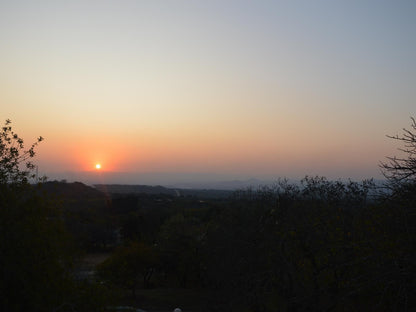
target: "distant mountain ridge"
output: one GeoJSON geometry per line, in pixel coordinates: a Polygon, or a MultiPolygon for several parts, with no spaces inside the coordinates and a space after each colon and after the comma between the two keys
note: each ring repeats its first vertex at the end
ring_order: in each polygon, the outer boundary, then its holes
{"type": "Polygon", "coordinates": [[[122,194],[138,194],[142,193],[149,194],[163,194],[168,195],[177,196],[177,192],[173,189],[168,188],[161,186],[138,185],[120,184],[96,184],[92,186],[99,191],[104,193],[108,193],[115,194],[115,193],[122,194]]]}
{"type": "Polygon", "coordinates": [[[276,181],[272,180],[262,180],[255,178],[251,178],[247,179],[241,180],[234,179],[236,180],[231,180],[199,182],[186,182],[174,184],[173,186],[168,186],[171,188],[197,189],[206,189],[223,190],[234,191],[239,189],[243,189],[251,187],[252,188],[257,188],[260,186],[273,184],[276,181]]]}
{"type": "Polygon", "coordinates": [[[105,194],[97,189],[80,182],[70,182],[72,183],[53,181],[50,181],[42,183],[42,190],[50,194],[53,194],[57,196],[61,196],[65,198],[73,198],[85,200],[100,198],[105,199],[105,194]]]}
{"type": "Polygon", "coordinates": [[[200,198],[225,198],[230,196],[233,191],[229,190],[207,189],[199,189],[195,188],[193,189],[171,188],[166,187],[158,185],[157,186],[141,185],[108,184],[96,184],[92,186],[94,186],[98,191],[109,194],[145,194],[158,195],[160,194],[173,196],[177,197],[182,196],[192,196],[200,198]]]}

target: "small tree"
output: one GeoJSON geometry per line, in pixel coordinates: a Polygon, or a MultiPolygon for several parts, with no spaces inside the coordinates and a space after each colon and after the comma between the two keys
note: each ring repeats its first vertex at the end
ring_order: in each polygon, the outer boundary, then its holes
{"type": "Polygon", "coordinates": [[[401,136],[396,135],[394,136],[386,136],[392,139],[400,141],[404,146],[403,148],[399,148],[400,151],[404,152],[405,156],[401,157],[387,157],[388,162],[383,162],[380,164],[383,174],[388,180],[390,182],[391,186],[396,187],[402,184],[412,184],[416,182],[416,122],[414,118],[411,118],[412,122],[411,126],[411,130],[404,128],[401,136]]]}
{"type": "Polygon", "coordinates": [[[0,184],[26,184],[30,178],[35,178],[35,173],[34,172],[35,166],[31,160],[35,155],[35,147],[44,139],[40,136],[36,142],[31,145],[29,149],[25,150],[23,139],[14,132],[11,126],[11,121],[7,118],[0,134],[0,184]]]}
{"type": "Polygon", "coordinates": [[[10,119],[6,121],[0,132],[0,272],[0,311],[23,311],[27,310],[38,311],[50,311],[64,301],[69,289],[69,283],[67,265],[70,260],[68,253],[67,238],[59,212],[51,201],[41,195],[38,187],[30,185],[29,180],[35,177],[34,171],[35,167],[31,160],[35,155],[35,148],[42,140],[42,136],[26,150],[23,141],[12,129],[10,119]]]}
{"type": "Polygon", "coordinates": [[[25,150],[23,139],[13,131],[10,120],[6,120],[4,126],[0,128],[0,311],[101,311],[109,295],[104,295],[105,289],[99,285],[77,282],[72,277],[73,243],[65,228],[59,204],[42,191],[42,184],[33,185],[28,182],[36,177],[36,167],[32,160],[36,154],[35,149],[44,138],[40,137],[25,150]]]}
{"type": "Polygon", "coordinates": [[[98,274],[101,278],[121,287],[124,288],[130,289],[133,297],[136,297],[136,292],[142,281],[143,288],[150,288],[150,280],[158,264],[158,256],[153,246],[150,246],[143,243],[132,242],[124,246],[119,247],[107,260],[98,266],[98,274]]]}

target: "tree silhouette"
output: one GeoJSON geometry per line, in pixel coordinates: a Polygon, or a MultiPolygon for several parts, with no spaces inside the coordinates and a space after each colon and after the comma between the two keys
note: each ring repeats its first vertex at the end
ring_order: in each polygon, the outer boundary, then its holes
{"type": "Polygon", "coordinates": [[[18,134],[14,132],[11,125],[11,121],[7,118],[0,134],[0,184],[26,184],[30,178],[35,178],[35,173],[34,172],[35,166],[31,160],[35,155],[35,147],[44,139],[40,136],[36,142],[31,145],[29,149],[25,150],[23,139],[18,134]]]}
{"type": "Polygon", "coordinates": [[[43,140],[41,137],[26,150],[22,139],[13,131],[10,119],[6,121],[0,132],[0,273],[0,311],[50,311],[62,304],[69,291],[68,267],[70,256],[62,220],[56,205],[42,195],[39,185],[30,185],[29,180],[35,177],[35,166],[31,160],[35,155],[35,149],[39,142],[43,140]]]}
{"type": "Polygon", "coordinates": [[[143,243],[132,242],[124,246],[121,246],[104,262],[98,266],[98,274],[101,278],[124,288],[130,289],[133,297],[136,298],[136,291],[141,283],[145,289],[150,286],[150,280],[158,263],[158,255],[153,246],[150,246],[143,243]]]}
{"type": "Polygon", "coordinates": [[[393,136],[388,135],[389,138],[400,141],[405,147],[399,148],[400,151],[404,152],[405,156],[401,157],[394,156],[392,157],[387,157],[388,162],[383,162],[380,164],[383,174],[393,186],[404,183],[412,183],[416,182],[416,120],[413,118],[411,118],[412,122],[411,126],[411,130],[404,128],[401,136],[397,135],[393,136]]]}

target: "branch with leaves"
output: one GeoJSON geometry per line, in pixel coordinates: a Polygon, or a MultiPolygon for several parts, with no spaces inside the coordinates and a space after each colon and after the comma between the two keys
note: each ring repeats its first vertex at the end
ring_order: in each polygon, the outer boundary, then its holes
{"type": "Polygon", "coordinates": [[[36,142],[31,145],[29,149],[25,150],[23,139],[18,134],[14,132],[11,125],[11,121],[7,119],[2,127],[0,135],[0,184],[15,183],[26,183],[37,176],[34,172],[35,168],[36,167],[31,160],[35,155],[35,149],[40,142],[43,141],[43,137],[39,137],[36,142]]]}

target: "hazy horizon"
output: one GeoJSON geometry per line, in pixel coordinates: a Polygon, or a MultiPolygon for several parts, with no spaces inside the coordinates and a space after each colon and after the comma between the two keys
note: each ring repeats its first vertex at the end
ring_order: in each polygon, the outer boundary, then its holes
{"type": "Polygon", "coordinates": [[[15,131],[24,138],[27,147],[39,136],[46,138],[37,151],[36,162],[41,173],[59,179],[68,179],[64,175],[93,180],[100,174],[112,181],[130,181],[135,184],[149,184],[141,181],[198,181],[271,178],[287,177],[297,179],[309,175],[319,175],[334,179],[382,178],[378,165],[387,156],[398,155],[398,144],[385,136],[400,134],[401,129],[410,125],[410,117],[415,115],[416,83],[416,1],[244,1],[69,1],[1,1],[0,6],[0,119],[11,119],[15,131]],[[102,168],[93,172],[96,164],[102,168]]]}
{"type": "MultiPolygon", "coordinates": [[[[191,188],[196,189],[200,188],[207,189],[224,189],[231,190],[249,187],[255,187],[266,185],[271,185],[282,179],[287,179],[291,183],[297,183],[306,176],[321,176],[332,181],[353,181],[360,182],[364,180],[373,178],[369,176],[358,177],[326,176],[315,174],[292,176],[263,175],[253,176],[241,174],[230,175],[204,172],[183,173],[153,172],[107,172],[84,171],[80,172],[70,172],[40,173],[47,177],[47,181],[64,181],[69,183],[76,182],[80,182],[88,185],[107,184],[140,185],[162,186],[176,188],[191,188]]],[[[383,181],[382,177],[374,178],[377,183],[383,181]]]]}

